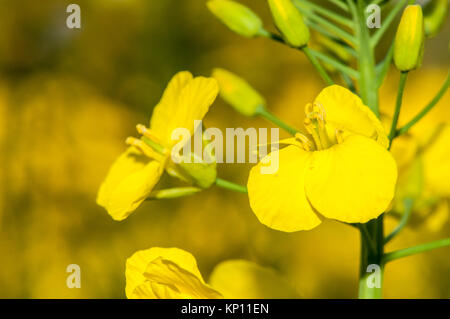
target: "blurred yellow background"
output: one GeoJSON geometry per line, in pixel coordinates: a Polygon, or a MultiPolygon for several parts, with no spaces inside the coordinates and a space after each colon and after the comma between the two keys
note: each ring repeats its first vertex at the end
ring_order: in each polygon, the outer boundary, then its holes
{"type": "MultiPolygon", "coordinates": [[[[304,298],[353,298],[357,296],[359,252],[359,235],[355,229],[329,220],[313,231],[288,234],[271,230],[259,223],[250,209],[245,195],[213,187],[192,197],[163,201],[146,202],[124,222],[115,222],[95,201],[98,188],[112,162],[124,149],[126,136],[136,136],[134,124],[146,123],[168,80],[179,70],[189,70],[196,75],[209,75],[213,67],[223,67],[244,77],[267,98],[269,109],[295,127],[301,127],[303,107],[314,98],[324,85],[301,53],[263,39],[245,39],[230,32],[208,12],[204,0],[113,0],[77,1],[81,8],[82,29],[66,28],[66,6],[74,1],[0,1],[0,298],[125,298],[125,260],[135,251],[155,246],[183,248],[196,256],[201,271],[207,278],[214,266],[223,260],[243,258],[277,269],[304,298]],[[66,285],[66,266],[73,263],[81,266],[81,289],[69,289],[66,285]]],[[[450,255],[447,248],[390,263],[386,268],[384,296],[388,298],[450,298],[450,255]]],[[[405,101],[424,105],[431,99],[444,79],[449,65],[448,46],[450,27],[447,22],[445,29],[438,37],[427,42],[424,66],[413,74],[406,88],[405,101]]],[[[268,123],[258,119],[249,119],[239,115],[218,99],[205,119],[206,127],[268,127],[268,123]]],[[[449,221],[438,232],[422,227],[408,228],[386,248],[392,250],[450,236],[449,221]]],[[[219,176],[245,185],[250,165],[241,164],[220,164],[219,176]]],[[[382,91],[382,101],[387,109],[394,106],[397,76],[393,71],[382,91]]],[[[242,1],[253,8],[273,30],[270,14],[265,1],[242,1]]],[[[450,93],[438,105],[450,119],[450,93]]],[[[392,228],[397,221],[387,218],[387,228],[392,228]]],[[[173,182],[164,178],[161,183],[166,186],[173,182]]]]}

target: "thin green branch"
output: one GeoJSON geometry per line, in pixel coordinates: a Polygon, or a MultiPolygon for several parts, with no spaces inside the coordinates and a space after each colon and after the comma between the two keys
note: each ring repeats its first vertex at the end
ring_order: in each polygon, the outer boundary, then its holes
{"type": "Polygon", "coordinates": [[[292,135],[294,135],[299,131],[291,127],[266,109],[262,107],[257,109],[256,114],[262,117],[283,129],[292,135]]]}
{"type": "Polygon", "coordinates": [[[450,72],[447,76],[447,77],[442,86],[436,95],[430,102],[427,106],[426,106],[411,120],[397,131],[396,136],[398,136],[404,134],[413,126],[419,121],[429,112],[433,109],[433,108],[440,100],[443,97],[450,85],[450,72]]]}
{"type": "Polygon", "coordinates": [[[340,24],[349,28],[353,28],[354,26],[352,21],[336,12],[330,10],[318,5],[311,2],[302,1],[298,0],[294,0],[294,5],[307,16],[312,12],[316,12],[321,15],[340,24]]]}
{"type": "Polygon", "coordinates": [[[327,30],[350,44],[354,46],[356,43],[355,38],[351,34],[337,26],[325,19],[317,15],[311,15],[308,17],[310,21],[314,22],[326,28],[327,30]]]}
{"type": "Polygon", "coordinates": [[[380,88],[389,70],[389,68],[391,64],[393,56],[394,47],[393,43],[392,43],[388,51],[384,60],[377,65],[376,70],[377,75],[377,79],[376,88],[380,88]]]}
{"type": "Polygon", "coordinates": [[[319,73],[319,74],[326,83],[327,85],[331,85],[335,83],[334,82],[320,63],[317,59],[315,55],[313,54],[313,50],[310,49],[306,46],[302,48],[301,49],[309,60],[319,73]]]}
{"type": "Polygon", "coordinates": [[[359,79],[359,74],[357,71],[350,67],[343,64],[336,60],[321,52],[310,49],[311,54],[318,58],[334,67],[338,70],[346,74],[354,79],[359,79]]]}
{"type": "Polygon", "coordinates": [[[217,186],[227,189],[242,193],[247,193],[247,189],[245,186],[234,183],[220,178],[216,178],[216,182],[215,182],[217,186]]]}
{"type": "Polygon", "coordinates": [[[424,244],[404,249],[395,251],[394,252],[386,253],[383,257],[383,263],[385,263],[401,258],[417,254],[436,249],[445,247],[450,245],[450,238],[445,238],[447,239],[443,239],[424,244]]]}
{"type": "Polygon", "coordinates": [[[389,148],[391,147],[393,139],[395,138],[397,129],[397,126],[400,114],[402,104],[403,94],[406,83],[408,72],[401,72],[397,96],[395,109],[390,131],[388,138],[389,138],[389,148]]]}
{"type": "Polygon", "coordinates": [[[348,89],[352,91],[352,92],[356,94],[356,88],[351,78],[346,74],[342,72],[340,72],[340,74],[348,89]]]}
{"type": "Polygon", "coordinates": [[[349,10],[345,3],[344,3],[339,0],[327,0],[330,2],[341,9],[342,10],[346,12],[350,11],[349,10]]]}
{"type": "Polygon", "coordinates": [[[396,236],[400,233],[400,232],[406,225],[409,220],[412,210],[414,201],[410,198],[408,198],[404,200],[404,212],[401,219],[399,223],[396,227],[390,234],[385,237],[384,244],[386,244],[390,241],[396,236]]]}
{"type": "Polygon", "coordinates": [[[374,34],[370,41],[370,44],[373,49],[378,43],[384,34],[389,28],[391,24],[394,20],[397,15],[400,11],[406,4],[408,0],[399,0],[395,5],[383,21],[381,28],[378,29],[374,34]]]}

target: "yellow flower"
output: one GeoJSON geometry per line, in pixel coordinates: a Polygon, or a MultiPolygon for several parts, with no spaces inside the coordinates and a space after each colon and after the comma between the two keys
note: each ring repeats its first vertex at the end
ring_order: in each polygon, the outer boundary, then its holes
{"type": "Polygon", "coordinates": [[[129,216],[149,195],[165,170],[172,175],[187,180],[191,177],[194,183],[199,176],[207,175],[208,183],[197,182],[201,187],[208,186],[215,177],[215,165],[213,174],[204,172],[210,172],[210,166],[203,165],[203,163],[193,163],[196,176],[191,176],[187,165],[175,165],[170,158],[172,148],[178,141],[171,138],[172,132],[178,128],[187,128],[192,136],[195,130],[194,121],[203,119],[218,93],[218,85],[216,80],[212,78],[199,77],[193,78],[191,73],[184,71],[175,75],[169,83],[159,103],[154,109],[150,122],[150,129],[141,124],[137,126],[138,131],[144,136],[140,139],[128,138],[127,143],[131,145],[114,163],[100,188],[97,199],[97,203],[105,208],[114,220],[122,220],[129,216]]]}
{"type": "Polygon", "coordinates": [[[126,297],[132,299],[197,299],[240,298],[291,298],[297,296],[294,290],[282,279],[274,271],[244,260],[232,260],[221,263],[213,270],[210,285],[205,282],[199,270],[194,256],[188,252],[177,248],[163,248],[155,247],[149,249],[136,252],[126,261],[126,297]]]}
{"type": "Polygon", "coordinates": [[[388,140],[381,123],[359,97],[343,87],[334,85],[326,88],[319,94],[314,103],[306,106],[305,127],[309,135],[298,134],[293,138],[279,142],[290,145],[270,154],[251,170],[248,182],[248,189],[250,205],[260,221],[271,228],[288,232],[311,229],[319,225],[323,217],[350,223],[363,223],[377,217],[386,210],[393,198],[397,176],[396,162],[387,150],[388,140]],[[261,166],[278,158],[280,167],[275,174],[261,174],[261,166]]]}

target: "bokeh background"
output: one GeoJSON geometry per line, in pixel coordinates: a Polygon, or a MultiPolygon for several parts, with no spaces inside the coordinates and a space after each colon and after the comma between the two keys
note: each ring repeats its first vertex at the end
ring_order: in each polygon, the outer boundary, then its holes
{"type": "MultiPolygon", "coordinates": [[[[201,271],[207,279],[215,265],[224,260],[242,258],[276,269],[293,285],[302,298],[356,298],[359,255],[359,235],[355,229],[329,220],[313,231],[288,234],[271,230],[260,224],[250,209],[247,196],[214,187],[194,196],[175,200],[146,202],[124,222],[115,222],[95,201],[97,190],[113,160],[125,148],[124,139],[135,134],[135,123],[146,123],[168,80],[179,70],[189,70],[197,75],[209,75],[213,67],[224,67],[244,77],[264,94],[272,111],[291,125],[301,127],[303,106],[316,96],[324,85],[301,53],[265,39],[245,39],[232,33],[210,14],[203,0],[77,0],[81,7],[82,29],[66,28],[66,6],[74,1],[0,0],[0,298],[125,298],[125,260],[135,251],[155,246],[183,248],[196,256],[201,271]],[[73,263],[81,266],[81,289],[69,289],[66,285],[66,266],[73,263]]],[[[450,298],[450,254],[448,248],[396,261],[386,267],[384,296],[388,298],[450,298]]],[[[450,28],[447,20],[444,32],[427,42],[424,64],[420,70],[413,72],[406,88],[405,104],[425,105],[438,89],[449,67],[448,47],[450,28]]],[[[240,116],[218,99],[205,119],[206,127],[271,127],[266,121],[240,116]]],[[[422,225],[407,229],[386,248],[392,250],[450,236],[449,222],[444,220],[439,228],[422,225]]],[[[220,177],[245,184],[250,166],[242,164],[223,164],[218,167],[220,177]]],[[[381,93],[385,108],[393,108],[398,75],[393,71],[381,93]]],[[[243,1],[263,18],[268,28],[274,30],[265,1],[243,1]]],[[[445,109],[450,106],[448,93],[437,108],[445,109]]],[[[387,229],[391,229],[397,221],[387,217],[387,229]]],[[[169,178],[163,178],[160,185],[171,185],[169,178]]]]}

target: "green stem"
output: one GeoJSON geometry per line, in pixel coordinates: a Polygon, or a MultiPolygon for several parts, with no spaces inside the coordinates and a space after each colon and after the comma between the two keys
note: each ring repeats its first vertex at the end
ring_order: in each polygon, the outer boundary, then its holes
{"type": "Polygon", "coordinates": [[[305,53],[305,54],[312,64],[317,70],[322,78],[326,83],[328,85],[332,85],[335,83],[334,82],[327,73],[323,67],[307,46],[304,47],[300,49],[305,53]]]}
{"type": "Polygon", "coordinates": [[[227,189],[242,193],[247,193],[247,189],[245,186],[234,183],[217,177],[215,182],[217,186],[227,189]]]}
{"type": "Polygon", "coordinates": [[[442,247],[450,246],[450,238],[445,238],[447,239],[443,239],[428,243],[396,251],[385,254],[383,258],[383,262],[385,263],[401,258],[428,251],[439,248],[444,248],[442,247]]]}
{"type": "Polygon", "coordinates": [[[263,107],[261,107],[257,109],[256,114],[262,117],[283,129],[292,135],[295,135],[298,131],[287,124],[263,107]]]}
{"type": "Polygon", "coordinates": [[[372,234],[370,240],[374,241],[376,248],[376,250],[370,249],[370,243],[368,243],[366,238],[362,233],[361,240],[360,272],[359,281],[359,286],[358,297],[361,299],[378,299],[382,297],[382,286],[384,266],[382,262],[383,252],[382,232],[383,216],[380,217],[365,224],[367,226],[369,234],[372,234]],[[378,273],[380,286],[376,287],[372,287],[369,285],[370,277],[374,275],[370,270],[369,266],[373,265],[380,267],[380,272],[378,273]]]}
{"type": "Polygon", "coordinates": [[[366,25],[365,6],[365,2],[362,0],[358,0],[357,7],[355,5],[351,0],[347,0],[354,16],[358,41],[358,52],[359,56],[358,61],[358,67],[360,75],[359,80],[360,94],[362,99],[379,118],[378,99],[378,90],[376,86],[376,82],[375,60],[373,48],[370,44],[370,38],[368,29],[366,25]]]}
{"type": "Polygon", "coordinates": [[[367,244],[368,248],[370,248],[371,252],[375,252],[376,251],[376,247],[375,244],[372,239],[369,232],[368,231],[365,224],[359,224],[359,228],[362,236],[367,244]]]}
{"type": "Polygon", "coordinates": [[[390,149],[392,142],[396,135],[398,121],[399,119],[401,109],[404,90],[408,73],[409,72],[401,72],[398,90],[395,109],[393,118],[390,131],[388,138],[389,138],[389,149],[390,149]]]}
{"type": "Polygon", "coordinates": [[[396,228],[388,235],[386,237],[384,241],[384,244],[386,244],[394,238],[406,225],[408,221],[411,214],[413,205],[413,200],[410,198],[408,198],[404,200],[404,212],[400,221],[396,228]]]}
{"type": "Polygon", "coordinates": [[[435,105],[436,105],[446,92],[450,85],[450,73],[449,73],[443,85],[439,91],[436,95],[425,108],[421,111],[410,121],[405,125],[398,130],[396,135],[398,136],[404,134],[430,111],[432,110],[435,105]]]}
{"type": "MultiPolygon", "coordinates": [[[[359,81],[360,95],[365,104],[373,111],[376,116],[379,116],[378,101],[378,92],[375,65],[375,59],[373,49],[370,44],[369,32],[366,23],[365,13],[366,3],[362,0],[357,0],[357,7],[352,0],[346,0],[354,19],[357,38],[359,81]]],[[[384,267],[382,261],[384,251],[383,214],[376,219],[372,220],[365,224],[371,240],[375,243],[375,249],[370,249],[370,243],[361,236],[361,246],[359,288],[359,298],[382,298],[382,284],[384,267]],[[367,283],[373,274],[369,270],[369,265],[375,265],[379,267],[378,280],[381,285],[372,287],[367,283]]]]}

